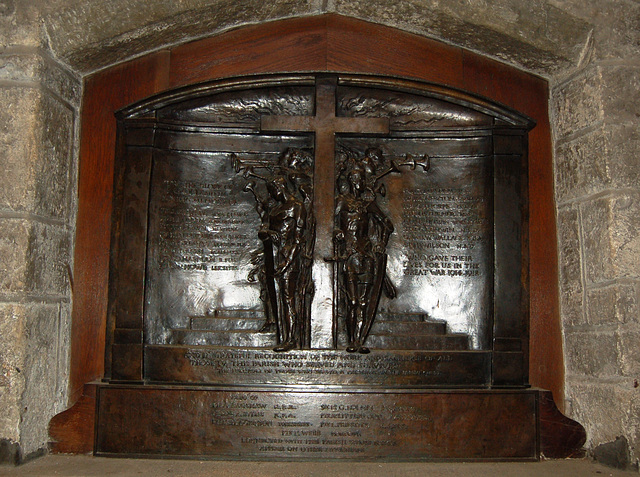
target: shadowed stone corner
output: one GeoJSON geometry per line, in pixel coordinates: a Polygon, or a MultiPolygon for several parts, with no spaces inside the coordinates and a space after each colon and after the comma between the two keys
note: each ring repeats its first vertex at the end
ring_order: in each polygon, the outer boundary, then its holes
{"type": "Polygon", "coordinates": [[[604,465],[620,469],[630,469],[635,468],[637,471],[637,463],[632,465],[629,448],[629,444],[627,440],[624,436],[620,436],[614,441],[598,445],[593,451],[593,456],[596,461],[604,465]]]}

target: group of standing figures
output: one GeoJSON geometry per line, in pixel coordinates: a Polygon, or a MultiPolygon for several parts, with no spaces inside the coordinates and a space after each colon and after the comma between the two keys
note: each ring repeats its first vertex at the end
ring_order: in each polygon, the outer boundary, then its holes
{"type": "Polygon", "coordinates": [[[244,177],[265,180],[267,195],[260,195],[253,180],[248,182],[244,189],[252,192],[256,200],[256,208],[262,224],[257,234],[263,244],[263,250],[255,251],[252,261],[254,267],[249,276],[250,281],[260,280],[261,298],[264,304],[266,320],[261,331],[276,331],[278,343],[274,351],[310,348],[310,310],[315,288],[311,276],[315,235],[315,221],[313,211],[313,184],[312,180],[313,158],[308,152],[297,149],[288,149],[279,158],[277,164],[266,163],[262,165],[244,166],[234,157],[236,170],[244,169],[244,177]],[[267,168],[267,176],[255,172],[258,167],[267,168]]]}
{"type": "Polygon", "coordinates": [[[378,195],[385,195],[385,188],[379,179],[392,172],[400,172],[393,160],[386,165],[381,151],[376,148],[368,148],[362,158],[351,151],[342,152],[338,157],[336,178],[337,190],[334,237],[335,255],[338,271],[338,289],[337,306],[338,316],[345,320],[348,341],[347,352],[369,353],[369,349],[364,345],[375,317],[380,297],[383,292],[390,298],[395,298],[396,291],[386,272],[387,257],[386,246],[394,228],[392,222],[382,211],[377,202],[378,195]]]}
{"type": "MultiPolygon", "coordinates": [[[[291,148],[282,153],[277,162],[244,163],[234,156],[236,170],[250,180],[244,189],[253,193],[256,200],[256,208],[262,223],[258,235],[264,247],[254,253],[249,280],[259,281],[266,318],[262,331],[276,330],[277,340],[275,351],[310,348],[310,311],[315,288],[311,276],[315,236],[315,220],[313,210],[313,156],[306,151],[291,148]],[[253,179],[260,179],[266,184],[266,193],[260,193],[253,179]],[[257,169],[265,169],[265,173],[257,173],[257,169]]],[[[400,172],[394,161],[386,161],[378,148],[369,148],[361,155],[352,151],[343,150],[336,157],[336,197],[334,241],[334,256],[323,258],[335,262],[337,273],[337,320],[344,320],[348,341],[347,352],[369,353],[365,343],[374,320],[382,292],[391,298],[395,297],[396,291],[386,272],[386,247],[394,225],[378,206],[378,197],[385,195],[385,189],[380,179],[391,172],[400,172]]]]}

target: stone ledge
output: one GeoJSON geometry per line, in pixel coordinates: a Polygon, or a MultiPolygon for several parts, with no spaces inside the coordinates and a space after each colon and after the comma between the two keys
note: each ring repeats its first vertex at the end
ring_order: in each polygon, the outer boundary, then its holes
{"type": "Polygon", "coordinates": [[[421,35],[430,37],[484,54],[535,73],[547,76],[567,69],[576,64],[581,51],[588,38],[591,25],[547,3],[539,3],[534,8],[531,4],[520,6],[515,2],[503,1],[492,2],[492,8],[488,9],[483,5],[465,1],[431,2],[420,1],[388,2],[384,0],[370,1],[336,0],[333,12],[398,28],[421,35]]]}
{"type": "Polygon", "coordinates": [[[76,2],[61,10],[51,13],[44,18],[46,31],[54,55],[66,62],[75,70],[85,74],[119,63],[158,49],[210,36],[236,27],[292,17],[319,14],[318,0],[284,0],[268,2],[249,0],[222,0],[213,4],[204,0],[196,0],[186,3],[167,1],[148,2],[144,0],[125,1],[116,0],[108,2],[76,2]]]}
{"type": "Polygon", "coordinates": [[[637,23],[640,16],[640,4],[634,0],[564,0],[555,3],[561,6],[562,10],[567,13],[592,24],[594,28],[593,34],[595,47],[591,54],[593,61],[601,61],[611,59],[624,59],[638,58],[639,52],[638,48],[637,23]]]}

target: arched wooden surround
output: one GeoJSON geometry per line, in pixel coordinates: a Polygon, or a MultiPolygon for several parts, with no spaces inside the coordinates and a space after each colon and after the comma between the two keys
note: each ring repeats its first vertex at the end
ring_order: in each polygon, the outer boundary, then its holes
{"type": "Polygon", "coordinates": [[[366,73],[413,78],[461,89],[504,104],[533,118],[538,124],[529,134],[530,188],[530,297],[531,303],[530,380],[533,385],[552,390],[561,407],[563,394],[563,363],[558,301],[555,218],[553,196],[552,154],[548,112],[548,87],[545,80],[467,51],[395,29],[335,15],[292,19],[236,29],[211,38],[155,52],[130,62],[96,73],[85,80],[80,153],[79,202],[74,270],[74,300],[71,351],[70,398],[73,403],[81,396],[83,385],[103,377],[104,361],[113,169],[116,141],[115,110],[154,94],[174,88],[217,78],[258,73],[316,71],[366,73]]]}

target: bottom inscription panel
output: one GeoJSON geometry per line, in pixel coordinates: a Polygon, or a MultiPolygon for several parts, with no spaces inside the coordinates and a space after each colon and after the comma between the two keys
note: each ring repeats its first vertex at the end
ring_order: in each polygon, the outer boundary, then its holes
{"type": "Polygon", "coordinates": [[[96,448],[96,455],[181,456],[256,459],[406,459],[520,459],[533,460],[538,458],[537,418],[537,390],[455,390],[385,391],[361,389],[352,391],[247,388],[240,390],[167,386],[103,385],[99,388],[96,448]]]}

